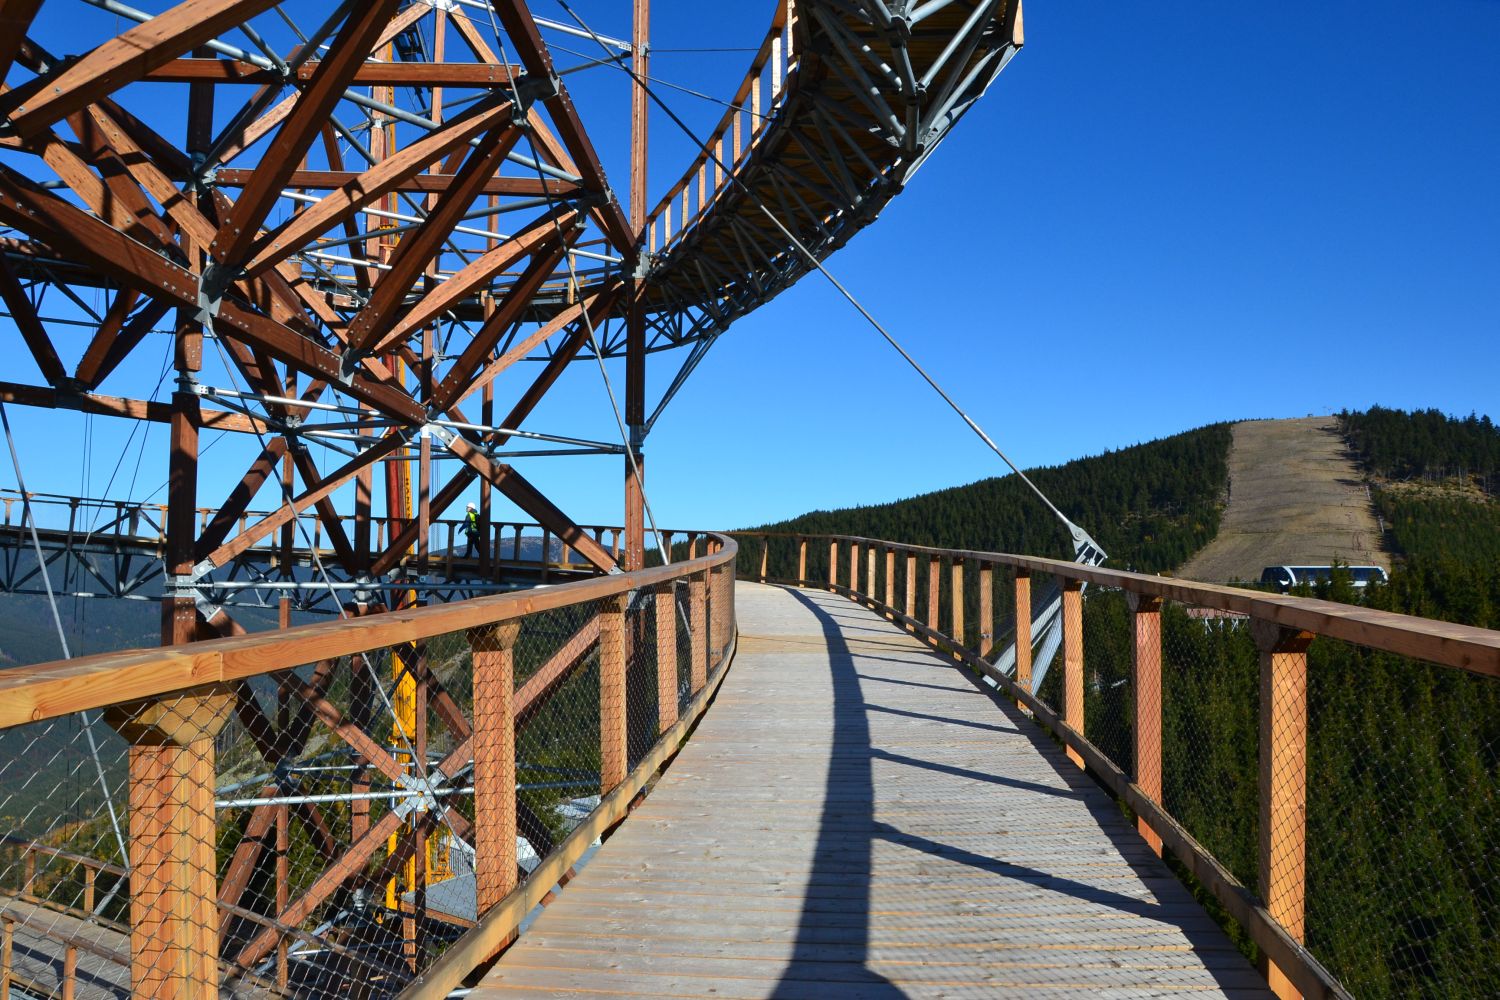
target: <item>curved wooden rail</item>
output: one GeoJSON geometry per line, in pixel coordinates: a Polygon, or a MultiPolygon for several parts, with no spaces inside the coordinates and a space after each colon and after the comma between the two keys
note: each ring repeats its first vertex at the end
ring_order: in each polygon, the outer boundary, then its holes
{"type": "MultiPolygon", "coordinates": [[[[732,568],[738,545],[726,536],[703,533],[706,553],[678,564],[464,601],[164,648],[110,653],[0,672],[0,730],[41,723],[102,708],[108,724],[129,742],[130,961],[135,992],[151,994],[158,980],[187,964],[208,988],[220,977],[243,978],[276,956],[277,987],[287,985],[286,942],[321,938],[311,927],[335,895],[355,886],[381,885],[426,836],[408,832],[394,801],[348,833],[321,818],[315,801],[286,792],[279,772],[307,748],[307,725],[326,726],[324,745],[346,745],[362,767],[392,786],[363,799],[403,795],[416,779],[427,781],[428,808],[459,837],[473,840],[476,905],[481,937],[497,926],[491,910],[524,915],[607,827],[617,823],[645,782],[676,749],[709,700],[732,655],[735,638],[732,568]],[[594,739],[602,801],[569,836],[555,843],[517,791],[519,734],[580,712],[572,731],[541,730],[548,739],[594,739]],[[412,677],[453,741],[437,758],[390,748],[392,717],[341,709],[330,698],[341,663],[348,663],[350,691],[358,684],[352,662],[389,649],[391,664],[412,677]],[[289,897],[281,868],[274,910],[259,896],[257,909],[240,899],[268,861],[271,839],[286,837],[286,801],[295,801],[324,868],[289,897]],[[246,798],[217,803],[242,828],[229,858],[215,859],[216,738],[231,716],[238,719],[240,750],[255,749],[269,773],[247,781],[246,798]],[[449,661],[469,664],[470,676],[456,693],[425,664],[427,643],[443,637],[449,661]],[[268,677],[304,723],[267,716],[250,680],[268,677]],[[517,838],[523,833],[542,861],[529,879],[517,872],[517,838]],[[525,648],[526,675],[516,663],[524,619],[549,614],[525,648]],[[473,795],[472,819],[452,808],[448,796],[473,795]],[[593,666],[597,664],[597,699],[583,691],[593,666]],[[187,832],[194,846],[166,847],[187,832]],[[192,889],[217,885],[217,896],[192,889]],[[678,650],[684,626],[686,657],[678,650]]],[[[38,884],[35,861],[42,856],[69,871],[84,865],[86,899],[96,871],[123,874],[113,863],[84,861],[72,850],[27,840],[17,865],[24,892],[38,884]]],[[[348,968],[380,965],[379,957],[338,952],[348,968]]],[[[284,845],[274,851],[279,866],[288,855],[284,845]]],[[[0,786],[13,784],[0,765],[0,786]]],[[[400,974],[403,960],[384,960],[400,974]]],[[[406,974],[423,971],[414,957],[406,974]]]]}
{"type": "MultiPolygon", "coordinates": [[[[971,562],[980,566],[1002,566],[1028,573],[1046,573],[1061,579],[1115,588],[1150,598],[1172,600],[1231,613],[1396,654],[1500,678],[1500,632],[1324,600],[1091,566],[1048,558],[973,550],[936,548],[849,535],[804,535],[792,533],[730,532],[733,537],[745,539],[793,538],[805,548],[806,541],[831,542],[873,551],[898,553],[949,561],[971,562]]],[[[763,543],[759,574],[750,576],[765,579],[768,563],[763,543]]],[[[788,578],[777,582],[812,584],[823,582],[788,578]]]]}

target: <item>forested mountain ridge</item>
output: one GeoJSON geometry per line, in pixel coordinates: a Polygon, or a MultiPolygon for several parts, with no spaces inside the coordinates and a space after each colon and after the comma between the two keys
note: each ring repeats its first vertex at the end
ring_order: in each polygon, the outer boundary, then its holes
{"type": "Polygon", "coordinates": [[[1365,412],[1344,412],[1338,416],[1345,438],[1369,478],[1376,509],[1386,526],[1388,543],[1400,559],[1389,586],[1371,594],[1369,602],[1382,608],[1491,628],[1500,627],[1500,474],[1500,428],[1487,416],[1452,417],[1432,409],[1410,412],[1376,406],[1365,412]]]}
{"type": "MultiPolygon", "coordinates": [[[[1217,533],[1227,482],[1231,424],[1219,423],[1127,448],[1028,471],[1028,475],[1067,517],[1090,533],[1110,555],[1109,564],[1153,573],[1168,570],[1183,562],[1217,533]]],[[[1072,557],[1069,540],[1056,518],[1014,473],[887,503],[828,511],[814,511],[788,520],[758,526],[747,531],[854,534],[926,545],[1072,557]]]]}

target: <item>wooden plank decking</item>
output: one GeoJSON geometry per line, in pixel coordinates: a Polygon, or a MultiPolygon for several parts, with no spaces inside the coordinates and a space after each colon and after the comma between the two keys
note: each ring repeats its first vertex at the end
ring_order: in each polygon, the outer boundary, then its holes
{"type": "Polygon", "coordinates": [[[474,1000],[574,996],[777,998],[1153,997],[1183,994],[1268,998],[1265,984],[1101,792],[1027,719],[897,627],[840,596],[740,583],[737,594],[741,634],[737,658],[704,722],[648,798],[471,994],[474,1000]]]}

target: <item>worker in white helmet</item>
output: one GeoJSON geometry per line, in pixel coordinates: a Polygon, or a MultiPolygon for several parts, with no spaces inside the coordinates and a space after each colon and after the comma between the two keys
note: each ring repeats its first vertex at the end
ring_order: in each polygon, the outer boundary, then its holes
{"type": "Polygon", "coordinates": [[[476,505],[472,502],[468,502],[466,509],[466,513],[463,526],[467,541],[466,549],[464,554],[465,558],[478,554],[480,550],[480,537],[481,533],[476,505]]]}

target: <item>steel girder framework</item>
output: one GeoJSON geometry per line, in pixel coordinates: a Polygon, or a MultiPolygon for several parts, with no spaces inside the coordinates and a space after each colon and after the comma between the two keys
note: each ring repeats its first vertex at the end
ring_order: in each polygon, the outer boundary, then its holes
{"type": "MultiPolygon", "coordinates": [[[[429,525],[478,481],[484,521],[495,489],[604,572],[615,562],[505,460],[513,454],[625,452],[623,443],[523,436],[521,427],[570,362],[599,353],[627,358],[626,418],[636,454],[627,463],[626,566],[642,560],[640,446],[667,403],[728,324],[777,294],[874,218],[1021,45],[1020,8],[1013,0],[907,3],[783,0],[749,72],[700,156],[649,213],[645,201],[645,88],[636,86],[629,215],[616,198],[539,29],[522,0],[457,5],[415,0],[285,5],[297,18],[267,0],[193,0],[150,17],[111,0],[25,0],[0,4],[0,69],[9,87],[0,104],[0,297],[46,385],[0,383],[0,399],[168,423],[174,428],[176,505],[197,507],[195,454],[203,428],[256,436],[260,452],[202,530],[185,528],[168,583],[202,602],[249,548],[292,531],[306,512],[322,519],[334,556],[318,569],[341,586],[423,582],[429,525]],[[172,331],[178,385],[170,403],[102,392],[162,330],[172,331]],[[93,6],[111,25],[84,54],[59,58],[42,43],[58,20],[93,6]],[[683,344],[690,348],[654,409],[644,400],[646,354],[683,344]],[[367,528],[380,483],[384,471],[387,514],[408,520],[382,540],[367,528]],[[280,491],[280,509],[242,525],[254,497],[280,491]],[[336,468],[319,468],[313,444],[343,452],[336,468]],[[420,482],[406,489],[391,469],[411,459],[420,482]],[[512,392],[512,406],[496,420],[496,389],[512,392]],[[354,494],[353,532],[339,521],[354,494]],[[440,482],[438,457],[459,469],[440,482]],[[236,28],[251,47],[224,40],[236,28]]],[[[594,36],[610,58],[629,48],[632,72],[647,77],[645,0],[637,0],[636,46],[594,36]]]]}

